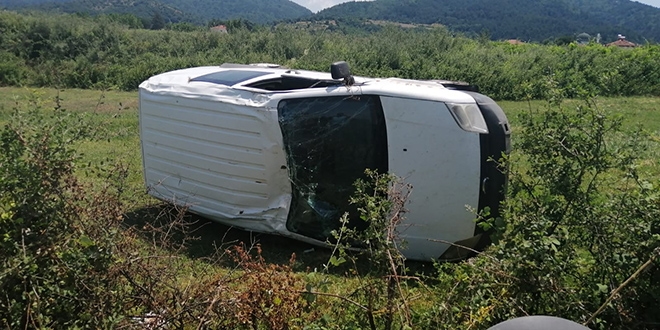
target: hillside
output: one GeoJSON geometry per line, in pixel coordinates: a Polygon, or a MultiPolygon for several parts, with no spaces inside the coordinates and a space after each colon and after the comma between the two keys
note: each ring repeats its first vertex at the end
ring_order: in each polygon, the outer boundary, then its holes
{"type": "Polygon", "coordinates": [[[0,0],[0,8],[16,10],[32,10],[55,11],[70,13],[77,13],[102,14],[112,13],[133,14],[139,17],[148,18],[157,13],[164,17],[166,21],[173,22],[185,21],[202,24],[214,19],[225,20],[242,18],[257,23],[266,23],[281,20],[298,18],[311,15],[311,11],[288,0],[0,0]]]}
{"type": "Polygon", "coordinates": [[[497,1],[483,0],[376,0],[372,2],[349,2],[326,9],[313,16],[317,19],[325,19],[354,18],[425,24],[438,23],[445,25],[454,30],[474,34],[485,34],[494,39],[502,39],[517,38],[523,40],[539,41],[565,35],[574,35],[584,32],[593,35],[600,33],[604,40],[614,39],[618,33],[624,34],[634,41],[642,42],[646,39],[660,42],[660,9],[629,0],[501,0],[497,1]]]}

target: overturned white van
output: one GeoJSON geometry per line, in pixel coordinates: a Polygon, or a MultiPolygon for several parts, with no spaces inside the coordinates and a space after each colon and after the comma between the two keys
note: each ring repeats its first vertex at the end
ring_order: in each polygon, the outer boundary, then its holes
{"type": "Polygon", "coordinates": [[[505,176],[491,160],[509,151],[510,130],[506,116],[497,104],[468,85],[453,82],[351,77],[344,62],[331,66],[332,74],[283,68],[275,65],[228,65],[192,68],[165,73],[152,77],[140,85],[140,127],[145,181],[150,194],[159,199],[189,206],[190,211],[225,224],[257,232],[277,234],[324,246],[342,214],[350,209],[348,201],[354,190],[353,183],[367,168],[396,174],[414,187],[407,206],[406,225],[400,236],[408,243],[402,253],[411,260],[452,259],[462,255],[455,245],[479,248],[489,239],[475,223],[475,214],[467,206],[480,210],[488,207],[495,216],[504,196],[505,176]]]}

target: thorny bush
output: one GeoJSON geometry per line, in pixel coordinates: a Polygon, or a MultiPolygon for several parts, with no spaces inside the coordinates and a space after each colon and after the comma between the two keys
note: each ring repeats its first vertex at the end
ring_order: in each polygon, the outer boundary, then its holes
{"type": "Polygon", "coordinates": [[[202,262],[188,259],[185,254],[193,235],[186,207],[172,204],[146,216],[146,223],[127,223],[124,183],[128,169],[120,164],[111,170],[93,169],[101,183],[82,183],[75,174],[77,155],[74,148],[78,141],[95,137],[95,130],[84,114],[71,113],[60,107],[58,99],[56,109],[44,109],[36,99],[27,110],[18,107],[0,134],[0,326],[4,328],[135,328],[146,329],[198,327],[205,328],[287,329],[309,323],[302,294],[304,284],[288,265],[272,265],[264,262],[257,245],[257,255],[252,257],[251,250],[241,246],[230,249],[219,247],[202,262]],[[236,264],[228,269],[218,265],[227,263],[228,255],[236,264]]]}
{"type": "Polygon", "coordinates": [[[116,281],[112,269],[114,232],[106,231],[102,224],[114,224],[121,219],[121,207],[108,188],[92,193],[74,177],[74,161],[77,156],[71,144],[93,135],[84,117],[69,113],[62,109],[58,99],[56,109],[44,110],[35,100],[28,111],[16,109],[12,117],[0,132],[0,259],[0,326],[7,328],[48,328],[109,326],[119,320],[120,306],[111,288],[116,281]],[[86,221],[89,217],[95,221],[86,221]],[[105,240],[96,240],[102,236],[105,240]]]}
{"type": "MultiPolygon", "coordinates": [[[[329,261],[325,266],[325,270],[347,263],[352,265],[352,273],[360,276],[361,283],[351,300],[344,297],[335,297],[343,300],[356,314],[348,328],[390,329],[397,328],[412,328],[407,281],[410,277],[406,276],[405,259],[401,251],[405,244],[398,235],[405,218],[405,205],[412,187],[392,174],[380,173],[366,169],[364,179],[356,179],[354,193],[349,202],[357,207],[360,217],[368,225],[361,231],[349,226],[348,215],[341,217],[341,227],[333,233],[336,243],[329,261]]],[[[314,287],[307,286],[307,294],[312,294],[314,287]]],[[[320,329],[330,322],[322,319],[320,329]]]]}
{"type": "Polygon", "coordinates": [[[554,315],[581,322],[598,329],[649,329],[657,327],[660,290],[658,268],[643,272],[618,293],[600,314],[589,320],[613,291],[648,260],[654,260],[654,250],[660,243],[660,188],[642,178],[638,165],[648,140],[642,130],[627,132],[622,129],[622,120],[599,108],[595,99],[588,99],[578,108],[564,108],[560,98],[555,97],[548,107],[539,111],[531,110],[519,118],[521,123],[516,131],[515,153],[505,161],[510,168],[510,188],[503,218],[484,220],[481,225],[494,231],[495,244],[482,255],[462,263],[440,265],[437,305],[433,317],[426,319],[427,326],[459,328],[480,328],[518,316],[533,315],[554,315]]]}

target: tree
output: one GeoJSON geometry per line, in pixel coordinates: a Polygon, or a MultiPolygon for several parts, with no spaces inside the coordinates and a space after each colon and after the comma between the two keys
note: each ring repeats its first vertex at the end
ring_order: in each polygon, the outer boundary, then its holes
{"type": "Polygon", "coordinates": [[[156,12],[152,17],[151,23],[150,26],[152,30],[160,30],[164,28],[165,27],[165,23],[164,19],[160,13],[158,12],[156,12]]]}

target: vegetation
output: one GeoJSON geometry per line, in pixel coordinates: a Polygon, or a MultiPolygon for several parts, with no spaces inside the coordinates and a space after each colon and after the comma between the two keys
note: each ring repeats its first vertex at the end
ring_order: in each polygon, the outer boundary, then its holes
{"type": "Polygon", "coordinates": [[[76,154],[69,144],[89,135],[91,128],[80,121],[81,117],[68,116],[59,106],[47,113],[34,104],[25,114],[16,113],[0,134],[0,147],[2,151],[0,158],[0,215],[2,271],[0,277],[0,286],[6,294],[0,300],[0,322],[7,328],[36,328],[74,326],[94,324],[105,326],[112,323],[120,307],[112,289],[117,274],[111,270],[114,250],[113,239],[119,232],[104,232],[105,225],[111,227],[121,218],[121,208],[117,207],[109,190],[99,194],[87,194],[85,188],[78,183],[73,175],[76,154]],[[93,216],[98,222],[85,221],[88,216],[93,216]],[[107,202],[94,204],[106,198],[107,202]]]}
{"type": "Polygon", "coordinates": [[[552,314],[587,323],[594,329],[653,329],[657,323],[657,275],[656,258],[660,209],[657,165],[651,162],[658,148],[657,108],[652,99],[630,98],[561,102],[561,91],[550,90],[553,102],[504,102],[514,122],[514,154],[506,160],[511,171],[510,189],[503,219],[482,219],[481,226],[494,228],[497,240],[486,252],[463,262],[428,265],[403,262],[393,245],[409,187],[392,177],[372,173],[356,186],[358,192],[353,200],[372,230],[356,234],[345,228],[337,232],[338,244],[334,251],[303,252],[310,246],[263,235],[256,244],[247,234],[224,233],[230,229],[190,217],[184,210],[153,204],[142,191],[135,93],[44,90],[36,94],[25,89],[0,88],[1,139],[0,174],[2,258],[0,323],[9,328],[98,327],[177,327],[353,329],[435,328],[458,329],[485,328],[500,321],[528,314],[552,314]],[[351,241],[370,241],[364,256],[348,250],[351,241]],[[649,123],[642,131],[630,117],[642,109],[649,123]],[[621,286],[638,269],[644,270],[621,286]]]}
{"type": "Polygon", "coordinates": [[[216,65],[224,62],[247,63],[278,63],[290,67],[327,71],[329,64],[338,60],[350,62],[354,74],[368,76],[462,80],[478,85],[483,92],[497,99],[545,99],[550,80],[563,90],[567,97],[586,95],[617,96],[660,95],[660,47],[652,45],[631,49],[608,48],[597,44],[586,45],[548,46],[533,44],[517,46],[484,40],[479,41],[452,35],[443,28],[415,30],[386,27],[372,34],[345,34],[333,25],[317,30],[300,29],[290,25],[282,25],[272,28],[253,26],[248,29],[239,24],[227,34],[204,31],[181,32],[172,30],[160,31],[130,29],[112,17],[87,18],[75,16],[27,16],[4,11],[0,15],[0,86],[49,86],[61,88],[86,88],[135,90],[140,82],[155,74],[181,68],[204,65],[216,65]]]}
{"type": "Polygon", "coordinates": [[[566,0],[562,1],[550,0],[535,1],[523,0],[502,0],[498,1],[478,0],[451,0],[445,1],[423,0],[379,0],[371,2],[348,2],[324,10],[313,16],[318,19],[326,19],[355,18],[377,20],[384,20],[407,23],[442,24],[453,30],[476,35],[485,34],[494,39],[512,39],[516,38],[526,41],[540,41],[566,35],[575,36],[585,31],[595,37],[599,32],[605,40],[615,41],[618,33],[624,34],[641,44],[646,40],[660,40],[660,28],[655,22],[660,21],[660,9],[632,1],[600,0],[585,1],[579,0],[566,0]]]}
{"type": "Polygon", "coordinates": [[[660,169],[656,162],[660,128],[657,99],[660,94],[660,47],[649,45],[628,51],[595,45],[575,46],[512,45],[452,36],[446,29],[408,30],[386,27],[371,35],[345,33],[341,21],[312,32],[284,24],[270,29],[235,21],[228,35],[198,30],[182,25],[159,31],[130,28],[130,16],[29,16],[0,12],[0,84],[10,86],[54,86],[58,89],[0,88],[0,322],[4,328],[123,328],[328,329],[480,329],[517,316],[547,314],[568,318],[596,329],[655,329],[660,321],[658,257],[660,241],[660,169]],[[186,214],[186,209],[155,203],[144,193],[139,145],[136,85],[151,75],[178,68],[227,62],[278,62],[292,67],[321,70],[340,58],[351,63],[356,74],[431,79],[443,78],[466,80],[479,84],[484,92],[499,99],[524,100],[500,102],[513,124],[513,154],[499,160],[511,179],[502,218],[478,217],[479,225],[494,232],[495,243],[484,252],[461,262],[432,265],[405,262],[398,253],[396,227],[404,218],[409,187],[392,176],[369,172],[366,180],[355,183],[357,193],[351,201],[369,224],[367,231],[338,230],[336,248],[327,251],[266,234],[257,238],[186,214]],[[361,241],[361,254],[350,248],[361,241]]]}
{"type": "Polygon", "coordinates": [[[635,42],[660,41],[660,28],[655,22],[660,21],[660,9],[629,0],[594,0],[590,1],[576,0],[544,0],[540,1],[520,0],[501,0],[496,2],[485,0],[450,0],[446,1],[426,0],[380,0],[368,2],[348,2],[334,6],[314,15],[308,9],[286,0],[269,1],[263,0],[226,0],[222,1],[164,0],[136,1],[112,0],[4,0],[1,6],[13,10],[35,10],[70,13],[84,13],[89,15],[108,14],[132,14],[138,16],[146,28],[150,27],[149,22],[155,14],[163,17],[165,23],[173,24],[185,22],[202,26],[211,19],[224,20],[241,19],[260,24],[270,23],[285,20],[293,22],[303,20],[325,21],[330,20],[352,21],[362,29],[371,28],[370,24],[363,24],[371,20],[384,20],[394,22],[424,24],[442,24],[452,31],[499,40],[516,38],[524,41],[549,42],[565,37],[575,40],[576,35],[587,32],[594,38],[600,33],[603,41],[615,41],[618,34],[623,34],[635,42]]]}
{"type": "Polygon", "coordinates": [[[226,0],[222,1],[206,0],[168,0],[134,1],[112,0],[108,1],[88,0],[45,0],[19,1],[9,0],[3,2],[5,8],[16,10],[37,10],[50,12],[83,13],[91,15],[106,14],[132,14],[144,20],[148,20],[155,15],[161,15],[166,22],[173,23],[188,22],[200,25],[212,19],[230,20],[235,19],[244,19],[260,24],[289,19],[295,19],[312,15],[311,11],[291,1],[285,0],[226,0]]]}
{"type": "Polygon", "coordinates": [[[657,217],[658,207],[658,188],[639,171],[639,160],[648,142],[645,134],[638,130],[623,132],[621,118],[602,109],[591,99],[576,107],[566,108],[553,99],[545,109],[533,109],[520,115],[521,124],[517,131],[516,153],[505,161],[510,168],[509,193],[504,218],[486,220],[482,225],[499,233],[496,243],[476,263],[466,263],[459,267],[443,266],[451,272],[443,276],[469,278],[470,282],[459,282],[453,289],[456,298],[447,300],[447,306],[461,305],[466,296],[478,299],[460,309],[470,308],[472,317],[461,322],[487,322],[491,317],[500,318],[523,314],[559,315],[598,328],[644,328],[655,322],[655,316],[647,314],[649,302],[655,300],[657,286],[655,270],[646,273],[623,291],[630,294],[617,297],[600,315],[592,315],[610,294],[644,264],[654,262],[660,255],[657,217]]]}

